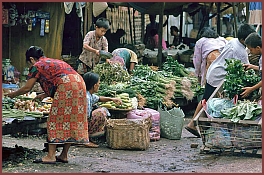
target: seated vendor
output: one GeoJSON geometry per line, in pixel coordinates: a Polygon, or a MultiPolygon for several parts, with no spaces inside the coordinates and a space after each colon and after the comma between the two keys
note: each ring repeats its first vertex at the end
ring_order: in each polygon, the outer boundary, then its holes
{"type": "Polygon", "coordinates": [[[121,65],[124,65],[124,68],[131,74],[134,68],[136,63],[137,64],[138,63],[137,54],[133,51],[127,48],[116,48],[112,53],[113,57],[110,59],[106,61],[110,63],[116,62],[120,62],[121,65]],[[123,60],[123,61],[120,59],[121,57],[123,60]]]}
{"type": "Polygon", "coordinates": [[[103,107],[95,107],[96,103],[99,102],[103,102],[112,101],[117,104],[122,104],[122,100],[118,98],[106,97],[102,96],[98,96],[94,94],[98,92],[100,84],[100,78],[98,74],[90,72],[86,72],[83,76],[84,81],[86,85],[87,108],[88,124],[88,129],[89,137],[97,137],[103,135],[105,132],[105,128],[107,116],[111,115],[110,114],[107,108],[103,107]]]}
{"type": "MultiPolygon", "coordinates": [[[[156,29],[152,29],[150,32],[151,36],[151,40],[149,41],[149,45],[151,46],[147,46],[150,48],[148,49],[154,50],[152,49],[157,48],[159,47],[158,43],[159,45],[159,40],[158,31],[156,29]]],[[[162,49],[165,50],[167,49],[167,46],[165,41],[162,37],[162,49]]]]}
{"type": "Polygon", "coordinates": [[[179,39],[179,29],[175,26],[171,26],[170,28],[170,32],[173,37],[174,37],[173,40],[172,44],[169,46],[172,48],[174,48],[180,44],[179,39]]]}

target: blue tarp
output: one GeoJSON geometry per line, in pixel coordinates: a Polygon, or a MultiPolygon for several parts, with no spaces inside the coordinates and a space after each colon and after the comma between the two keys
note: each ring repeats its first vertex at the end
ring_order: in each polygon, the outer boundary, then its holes
{"type": "Polygon", "coordinates": [[[262,10],[262,2],[250,2],[249,5],[249,10],[262,10]]]}

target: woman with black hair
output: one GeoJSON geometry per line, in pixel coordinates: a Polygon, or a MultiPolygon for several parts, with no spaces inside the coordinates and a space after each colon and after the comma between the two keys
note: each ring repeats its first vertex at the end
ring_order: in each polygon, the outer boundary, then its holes
{"type": "Polygon", "coordinates": [[[180,43],[179,38],[179,29],[175,26],[171,26],[170,28],[170,32],[172,36],[174,36],[172,44],[170,46],[173,48],[177,47],[180,43]]]}
{"type": "Polygon", "coordinates": [[[88,131],[88,124],[86,115],[87,111],[86,90],[85,84],[82,78],[70,65],[63,61],[45,57],[42,48],[35,46],[31,46],[26,52],[26,61],[30,68],[26,84],[18,90],[6,95],[12,98],[29,92],[33,87],[36,82],[39,82],[44,92],[44,93],[38,95],[32,100],[38,99],[42,100],[46,97],[52,97],[53,101],[47,122],[48,155],[44,157],[33,161],[35,163],[53,164],[59,162],[68,163],[68,151],[72,143],[85,144],[93,146],[93,143],[89,142],[88,131]],[[56,156],[56,148],[57,144],[64,144],[63,150],[59,156],[56,156]]]}
{"type": "Polygon", "coordinates": [[[94,108],[97,102],[103,102],[112,101],[117,104],[122,104],[122,100],[118,98],[106,97],[102,96],[98,96],[93,93],[97,93],[99,89],[100,83],[100,78],[98,74],[92,72],[88,72],[83,75],[83,78],[86,85],[86,89],[87,107],[87,113],[89,126],[88,124],[88,132],[90,137],[96,137],[104,135],[107,116],[111,115],[110,114],[107,108],[103,107],[94,108]]]}

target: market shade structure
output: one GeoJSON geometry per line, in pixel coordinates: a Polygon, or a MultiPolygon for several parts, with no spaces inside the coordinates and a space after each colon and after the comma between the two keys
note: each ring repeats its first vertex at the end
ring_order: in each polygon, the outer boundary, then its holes
{"type": "Polygon", "coordinates": [[[132,7],[138,11],[142,13],[147,14],[159,15],[161,11],[161,6],[162,8],[163,3],[165,3],[164,9],[163,13],[165,14],[163,15],[172,15],[177,16],[183,12],[184,11],[192,14],[193,13],[194,14],[199,11],[199,10],[204,4],[205,3],[189,2],[167,2],[169,3],[163,2],[108,2],[109,5],[120,6],[132,7]]]}
{"type": "Polygon", "coordinates": [[[160,23],[158,35],[159,35],[159,39],[158,58],[158,66],[161,66],[162,54],[161,42],[162,38],[162,28],[163,20],[162,16],[165,15],[172,15],[176,16],[180,15],[184,11],[190,14],[191,15],[193,15],[200,10],[200,9],[204,4],[205,3],[200,4],[200,3],[193,2],[187,3],[189,2],[168,2],[170,3],[162,2],[128,2],[130,3],[116,4],[116,5],[132,7],[140,12],[144,14],[148,14],[159,15],[159,23],[160,23]]]}

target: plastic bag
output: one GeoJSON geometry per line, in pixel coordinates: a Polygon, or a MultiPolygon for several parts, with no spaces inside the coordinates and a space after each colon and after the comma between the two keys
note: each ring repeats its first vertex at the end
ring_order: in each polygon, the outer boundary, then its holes
{"type": "Polygon", "coordinates": [[[175,107],[169,110],[165,109],[161,109],[160,105],[159,107],[158,105],[158,111],[160,114],[160,136],[165,138],[174,140],[179,140],[181,137],[184,120],[185,115],[181,109],[175,107]]]}
{"type": "Polygon", "coordinates": [[[234,107],[234,103],[233,100],[231,100],[220,98],[212,98],[207,101],[207,102],[204,100],[203,99],[202,104],[204,108],[205,112],[209,118],[221,118],[224,116],[222,116],[220,111],[226,109],[234,107]]]}

